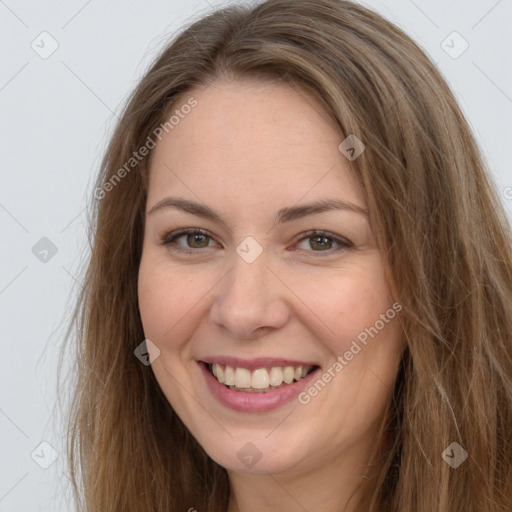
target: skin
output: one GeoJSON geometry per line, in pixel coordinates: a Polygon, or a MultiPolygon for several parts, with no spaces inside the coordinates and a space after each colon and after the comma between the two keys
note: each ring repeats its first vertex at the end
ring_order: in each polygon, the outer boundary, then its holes
{"type": "Polygon", "coordinates": [[[349,348],[353,340],[392,307],[381,258],[367,217],[349,210],[331,210],[275,225],[274,218],[279,209],[322,199],[339,199],[367,209],[364,194],[350,170],[350,163],[337,148],[344,138],[314,98],[284,83],[224,79],[188,92],[182,104],[192,95],[198,105],[159,141],[152,155],[142,258],[139,275],[139,304],[145,335],[161,350],[151,367],[170,404],[209,455],[228,470],[231,487],[229,512],[265,510],[353,511],[360,496],[357,489],[375,441],[384,407],[392,389],[403,347],[397,318],[389,322],[306,406],[295,400],[265,413],[236,412],[221,405],[210,393],[197,361],[215,355],[230,355],[244,358],[273,357],[316,362],[326,372],[349,348]],[[221,223],[170,207],[148,214],[154,205],[169,195],[206,204],[221,215],[221,223]],[[235,250],[248,235],[259,243],[263,251],[253,263],[247,263],[235,250]],[[204,238],[182,236],[168,246],[161,243],[168,234],[182,228],[202,228],[210,234],[204,238]],[[251,468],[243,464],[236,454],[249,441],[262,456],[251,468]],[[327,231],[328,240],[303,234],[311,230],[327,231]],[[354,246],[347,248],[338,244],[333,236],[349,240],[354,246]]]}

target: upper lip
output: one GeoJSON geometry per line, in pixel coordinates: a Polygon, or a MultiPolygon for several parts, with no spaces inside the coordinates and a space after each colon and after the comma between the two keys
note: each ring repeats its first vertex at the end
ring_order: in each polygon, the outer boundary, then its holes
{"type": "Polygon", "coordinates": [[[213,356],[199,360],[208,364],[218,364],[227,365],[232,367],[245,368],[251,370],[255,370],[259,368],[277,367],[294,366],[294,367],[301,366],[318,366],[316,363],[287,359],[267,357],[262,357],[251,359],[245,359],[229,356],[213,356]]]}

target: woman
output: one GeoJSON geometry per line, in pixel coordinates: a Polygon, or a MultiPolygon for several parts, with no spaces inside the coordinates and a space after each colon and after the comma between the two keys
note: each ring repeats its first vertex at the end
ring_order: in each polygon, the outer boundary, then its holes
{"type": "Polygon", "coordinates": [[[70,466],[77,499],[89,511],[241,511],[265,510],[450,512],[454,510],[500,512],[512,509],[512,287],[511,231],[472,133],[446,82],[426,55],[401,30],[367,9],[345,0],[269,0],[252,7],[229,7],[197,21],[170,43],[141,80],[124,111],[107,150],[94,194],[92,253],[76,312],[78,372],[70,421],[70,466]]]}

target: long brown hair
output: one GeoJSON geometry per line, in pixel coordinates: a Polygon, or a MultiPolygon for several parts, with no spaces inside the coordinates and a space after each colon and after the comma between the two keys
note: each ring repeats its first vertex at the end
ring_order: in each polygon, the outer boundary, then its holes
{"type": "Polygon", "coordinates": [[[186,511],[226,512],[229,493],[227,471],[211,460],[180,421],[160,389],[151,369],[133,355],[144,338],[137,301],[137,278],[142,246],[147,178],[151,155],[126,165],[175,109],[186,102],[194,88],[222,76],[282,80],[315,95],[339,127],[340,141],[354,133],[367,149],[350,164],[366,193],[372,228],[381,252],[393,296],[402,306],[403,336],[407,346],[378,441],[363,484],[367,485],[365,511],[455,512],[503,512],[512,510],[512,270],[511,229],[477,144],[451,90],[431,60],[404,32],[372,11],[346,0],[271,0],[251,6],[233,6],[213,12],[186,28],[162,51],[131,95],[104,155],[90,212],[91,257],[85,270],[84,283],[67,336],[77,362],[70,375],[73,393],[69,414],[69,468],[78,509],[96,512],[186,511]],[[456,443],[469,457],[455,469],[442,454],[456,443]]]}

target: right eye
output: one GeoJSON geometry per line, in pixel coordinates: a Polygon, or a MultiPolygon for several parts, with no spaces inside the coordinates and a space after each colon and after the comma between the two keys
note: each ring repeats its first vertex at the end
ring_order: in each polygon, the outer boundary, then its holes
{"type": "Polygon", "coordinates": [[[205,230],[197,228],[188,228],[168,233],[162,238],[161,243],[166,246],[171,250],[175,251],[188,253],[197,252],[198,249],[209,248],[209,242],[214,240],[205,230]],[[176,242],[180,239],[185,239],[185,245],[176,242]]]}

